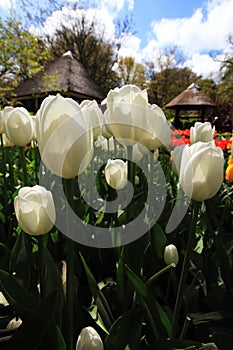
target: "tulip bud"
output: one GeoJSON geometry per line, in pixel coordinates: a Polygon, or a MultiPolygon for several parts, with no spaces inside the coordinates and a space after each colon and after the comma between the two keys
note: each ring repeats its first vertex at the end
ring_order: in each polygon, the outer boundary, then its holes
{"type": "Polygon", "coordinates": [[[224,167],[224,157],[222,149],[220,147],[216,147],[212,141],[210,142],[197,142],[190,146],[186,145],[183,149],[181,157],[179,175],[179,180],[184,193],[189,197],[197,201],[201,201],[212,198],[220,188],[223,181],[224,173],[223,175],[224,167]]]}
{"type": "Polygon", "coordinates": [[[22,325],[22,320],[20,318],[16,317],[14,318],[10,321],[6,327],[6,329],[12,330],[17,328],[20,327],[21,323],[22,325]]]}
{"type": "Polygon", "coordinates": [[[193,127],[190,128],[190,140],[191,144],[201,141],[202,142],[208,142],[213,140],[214,137],[215,125],[212,129],[211,123],[209,122],[200,123],[202,122],[196,122],[193,127]]]}
{"type": "Polygon", "coordinates": [[[106,166],[105,167],[105,177],[108,184],[108,185],[117,190],[122,189],[127,185],[127,172],[128,174],[127,167],[127,163],[120,159],[111,160],[109,159],[106,166]]]}
{"type": "Polygon", "coordinates": [[[91,327],[86,327],[82,329],[78,337],[77,343],[76,346],[76,350],[102,350],[104,349],[102,340],[101,339],[99,335],[95,329],[91,327]]]}
{"type": "Polygon", "coordinates": [[[24,146],[31,141],[33,132],[32,119],[29,113],[25,108],[21,107],[15,107],[17,108],[9,107],[5,107],[3,111],[2,110],[3,128],[7,137],[13,144],[20,146],[24,146]]]}
{"type": "Polygon", "coordinates": [[[177,265],[179,260],[179,257],[177,249],[175,245],[171,244],[167,246],[166,245],[164,252],[164,260],[167,265],[173,264],[177,265]]]}
{"type": "Polygon", "coordinates": [[[52,193],[41,186],[36,185],[33,187],[24,187],[20,189],[14,201],[15,212],[19,224],[25,232],[31,235],[41,235],[45,234],[51,230],[55,222],[56,216],[52,193]]]}

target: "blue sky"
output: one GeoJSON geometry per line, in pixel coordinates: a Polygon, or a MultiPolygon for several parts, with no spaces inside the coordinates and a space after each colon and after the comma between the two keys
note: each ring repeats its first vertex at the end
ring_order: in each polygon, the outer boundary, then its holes
{"type": "Polygon", "coordinates": [[[159,20],[163,18],[172,18],[191,17],[194,12],[203,2],[203,0],[156,0],[135,0],[134,5],[133,16],[135,24],[135,28],[145,44],[147,39],[147,33],[151,30],[150,26],[151,22],[155,20],[159,20]]]}
{"type": "MultiPolygon", "coordinates": [[[[216,51],[218,60],[223,59],[224,55],[229,52],[233,55],[232,48],[227,43],[227,38],[229,34],[233,34],[233,0],[110,0],[93,0],[98,6],[98,10],[87,9],[88,16],[98,18],[100,27],[106,31],[110,38],[114,36],[115,24],[115,19],[126,14],[133,17],[135,33],[125,37],[120,54],[123,56],[130,55],[134,57],[137,62],[153,61],[156,67],[157,56],[166,49],[175,45],[184,55],[185,59],[185,65],[204,77],[215,77],[219,69],[219,62],[212,59],[208,53],[216,51]]],[[[44,24],[43,31],[52,31],[56,24],[68,13],[66,8],[62,12],[53,14],[44,24]]],[[[11,0],[0,0],[0,16],[5,16],[11,0]]],[[[33,28],[34,32],[39,29],[33,28]]]]}

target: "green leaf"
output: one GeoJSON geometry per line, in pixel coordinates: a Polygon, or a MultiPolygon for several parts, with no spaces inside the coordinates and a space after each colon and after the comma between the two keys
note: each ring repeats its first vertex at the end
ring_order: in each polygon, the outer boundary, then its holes
{"type": "Polygon", "coordinates": [[[60,329],[55,323],[52,319],[51,322],[47,329],[45,336],[42,339],[39,349],[42,350],[47,349],[66,350],[66,344],[60,329]]]}
{"type": "Polygon", "coordinates": [[[165,339],[158,339],[154,341],[145,349],[150,350],[158,349],[167,350],[176,350],[181,349],[179,350],[192,349],[197,349],[195,350],[201,349],[201,343],[193,341],[187,340],[173,339],[175,340],[165,339]]]}
{"type": "Polygon", "coordinates": [[[133,285],[135,289],[142,297],[146,298],[148,296],[149,290],[145,283],[127,266],[126,267],[126,272],[133,285]]]}
{"type": "Polygon", "coordinates": [[[20,318],[24,319],[28,314],[39,302],[39,298],[38,298],[34,295],[26,290],[27,289],[22,288],[13,276],[6,272],[2,270],[0,270],[0,286],[3,293],[5,297],[9,303],[15,311],[20,318]]]}
{"type": "Polygon", "coordinates": [[[217,346],[219,350],[232,350],[233,338],[233,334],[232,329],[230,329],[222,327],[216,327],[211,328],[211,335],[214,342],[217,346]]]}
{"type": "Polygon", "coordinates": [[[110,330],[109,334],[105,340],[106,350],[116,350],[128,348],[129,349],[135,350],[139,349],[140,345],[141,332],[142,324],[145,314],[145,310],[141,309],[134,309],[126,312],[115,321],[110,330]]]}
{"type": "Polygon", "coordinates": [[[228,288],[230,288],[231,282],[230,278],[231,276],[231,268],[229,259],[227,254],[226,249],[223,243],[221,238],[216,236],[215,239],[215,245],[220,266],[222,278],[223,278],[224,282],[228,288]]]}
{"type": "Polygon", "coordinates": [[[94,277],[85,260],[81,253],[80,254],[81,260],[83,264],[87,277],[88,283],[96,304],[97,305],[100,316],[103,321],[106,328],[108,329],[112,326],[113,318],[112,313],[108,303],[104,295],[101,291],[94,277]]]}
{"type": "Polygon", "coordinates": [[[13,271],[17,273],[17,277],[21,279],[24,283],[24,286],[29,285],[30,277],[31,279],[33,272],[35,275],[33,260],[33,255],[30,242],[31,237],[26,234],[26,233],[22,231],[18,235],[11,253],[9,265],[9,268],[10,272],[14,272],[13,271]]]}
{"type": "Polygon", "coordinates": [[[125,293],[127,292],[126,283],[127,283],[126,280],[127,278],[125,270],[124,257],[125,246],[124,245],[121,249],[121,253],[117,266],[116,275],[117,285],[117,289],[118,297],[122,305],[124,305],[126,301],[126,298],[125,293]]]}
{"type": "Polygon", "coordinates": [[[156,334],[156,336],[163,337],[161,338],[171,337],[172,329],[171,323],[167,316],[167,315],[157,301],[153,294],[149,288],[130,268],[126,266],[126,272],[136,291],[142,298],[143,302],[142,304],[145,306],[152,328],[156,334]]]}
{"type": "Polygon", "coordinates": [[[98,309],[96,305],[91,305],[88,309],[88,311],[90,315],[98,326],[107,334],[109,333],[105,327],[103,322],[101,318],[99,312],[98,314],[98,309]]]}
{"type": "Polygon", "coordinates": [[[24,321],[15,334],[9,341],[7,344],[6,350],[18,350],[19,348],[26,349],[32,349],[36,350],[39,346],[44,335],[45,335],[46,331],[50,324],[53,317],[57,301],[57,292],[56,290],[46,297],[40,304],[36,305],[26,320],[24,321]]]}
{"type": "Polygon", "coordinates": [[[164,250],[167,243],[167,238],[161,227],[156,223],[151,229],[150,233],[151,243],[152,246],[157,254],[158,258],[163,259],[164,254],[164,250]]]}
{"type": "Polygon", "coordinates": [[[52,291],[56,289],[58,292],[57,312],[56,310],[57,318],[58,322],[60,323],[62,315],[62,310],[64,302],[63,286],[62,285],[61,276],[57,266],[47,247],[44,246],[43,249],[44,256],[45,276],[45,296],[49,295],[52,291]]]}

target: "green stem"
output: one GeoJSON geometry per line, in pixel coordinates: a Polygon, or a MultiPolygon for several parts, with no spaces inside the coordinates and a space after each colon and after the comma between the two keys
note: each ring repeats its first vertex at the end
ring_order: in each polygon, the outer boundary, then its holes
{"type": "Polygon", "coordinates": [[[18,148],[19,150],[19,155],[22,167],[23,173],[24,182],[24,186],[27,186],[28,184],[28,177],[26,161],[24,147],[20,147],[18,148]]]}
{"type": "MultiPolygon", "coordinates": [[[[1,133],[0,135],[1,148],[2,154],[2,159],[3,177],[3,192],[4,208],[7,208],[8,198],[8,183],[6,179],[6,171],[7,173],[6,164],[6,154],[3,142],[3,137],[1,133]]],[[[13,188],[12,189],[13,191],[13,188]]]]}
{"type": "Polygon", "coordinates": [[[116,160],[117,156],[117,142],[114,136],[113,140],[114,144],[114,157],[116,160]]]}
{"type": "Polygon", "coordinates": [[[149,156],[149,162],[150,166],[149,173],[149,178],[148,195],[148,211],[149,217],[151,217],[153,208],[152,203],[153,203],[154,185],[154,151],[150,151],[149,156]]]}
{"type": "MultiPolygon", "coordinates": [[[[73,320],[74,314],[73,310],[74,302],[73,304],[74,296],[73,284],[74,268],[74,254],[75,242],[71,239],[67,237],[66,246],[66,262],[67,266],[66,291],[66,314],[67,346],[67,350],[73,350],[73,339],[74,329],[73,320]]],[[[65,182],[65,188],[66,198],[68,203],[72,202],[72,179],[66,179],[65,182]]],[[[71,225],[68,214],[66,216],[67,234],[70,230],[70,225],[71,225]]]]}
{"type": "Polygon", "coordinates": [[[35,175],[36,183],[38,183],[38,167],[39,161],[38,146],[36,141],[32,141],[33,147],[34,157],[35,171],[35,175]]]}
{"type": "Polygon", "coordinates": [[[38,256],[39,259],[38,264],[39,273],[40,289],[40,294],[42,300],[45,296],[45,274],[44,257],[43,240],[43,236],[38,236],[38,245],[39,249],[38,256]]]}
{"type": "Polygon", "coordinates": [[[146,283],[148,285],[152,284],[158,277],[172,268],[176,267],[177,266],[173,263],[170,264],[162,269],[160,270],[155,274],[151,277],[150,277],[146,283]]]}
{"type": "MultiPolygon", "coordinates": [[[[134,185],[134,180],[135,176],[134,172],[134,164],[132,160],[133,152],[133,148],[132,146],[128,146],[127,148],[127,152],[128,168],[127,166],[128,174],[128,179],[131,183],[133,187],[134,185]]],[[[127,210],[126,214],[127,218],[127,221],[130,222],[131,216],[131,204],[130,202],[127,206],[126,210],[127,210]]],[[[129,195],[128,196],[129,198],[129,195]]]]}
{"type": "Polygon", "coordinates": [[[66,259],[67,267],[66,296],[67,314],[67,350],[73,350],[73,335],[74,331],[73,320],[74,315],[73,308],[74,293],[73,288],[74,262],[74,248],[75,244],[73,240],[67,238],[67,255],[66,259]]]}
{"type": "Polygon", "coordinates": [[[93,200],[93,192],[92,188],[93,189],[95,185],[95,175],[94,170],[95,172],[94,165],[94,161],[92,161],[91,164],[91,168],[90,172],[91,171],[90,175],[91,179],[91,183],[90,198],[90,225],[94,225],[94,217],[93,200]]]}
{"type": "Polygon", "coordinates": [[[180,337],[180,339],[185,339],[187,333],[191,320],[191,318],[187,316],[186,316],[182,331],[180,337]]]}
{"type": "Polygon", "coordinates": [[[192,216],[190,228],[188,238],[187,246],[185,255],[182,268],[176,299],[172,322],[172,338],[175,338],[177,333],[178,323],[180,315],[181,309],[184,290],[187,278],[191,254],[193,250],[196,228],[198,217],[200,203],[193,200],[192,216]]]}
{"type": "Polygon", "coordinates": [[[4,135],[0,134],[1,150],[2,154],[3,166],[4,179],[5,179],[6,173],[6,157],[5,150],[3,142],[3,136],[4,135]]]}

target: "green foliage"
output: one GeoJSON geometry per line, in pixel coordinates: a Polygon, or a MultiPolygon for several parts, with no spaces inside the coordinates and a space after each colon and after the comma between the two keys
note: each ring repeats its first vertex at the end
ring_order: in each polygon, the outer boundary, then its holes
{"type": "Polygon", "coordinates": [[[4,21],[0,17],[0,45],[1,49],[0,62],[0,76],[1,80],[0,89],[0,96],[1,100],[5,99],[10,96],[11,96],[14,89],[22,79],[29,78],[36,74],[43,69],[43,65],[48,56],[48,52],[42,40],[31,33],[23,27],[21,22],[15,17],[11,16],[4,21]]]}
{"type": "Polygon", "coordinates": [[[121,85],[132,84],[133,84],[143,89],[146,87],[146,72],[145,68],[142,64],[136,63],[134,58],[129,56],[130,57],[119,57],[118,62],[118,73],[120,80],[121,85]]]}
{"type": "Polygon", "coordinates": [[[162,108],[164,108],[166,104],[180,93],[186,89],[189,85],[197,80],[199,77],[188,68],[169,67],[164,69],[157,73],[155,73],[150,82],[148,88],[148,93],[151,103],[156,103],[162,108]]]}

